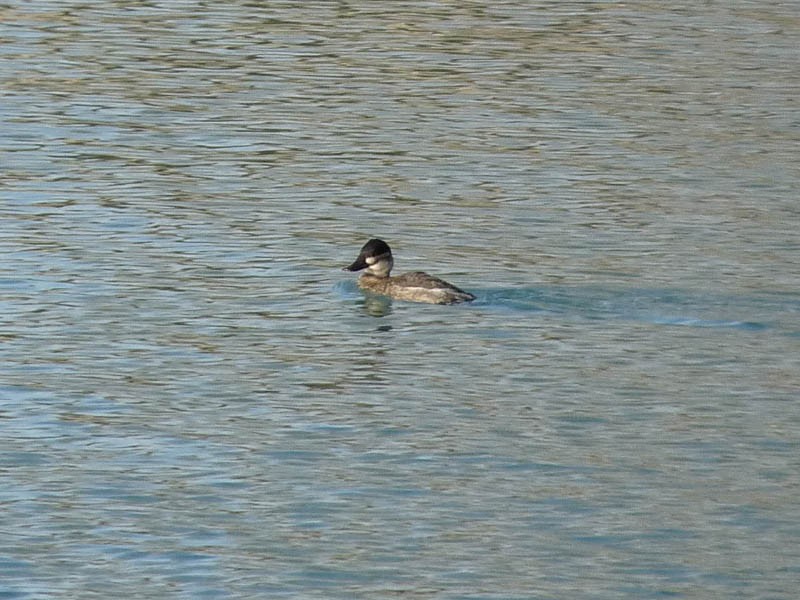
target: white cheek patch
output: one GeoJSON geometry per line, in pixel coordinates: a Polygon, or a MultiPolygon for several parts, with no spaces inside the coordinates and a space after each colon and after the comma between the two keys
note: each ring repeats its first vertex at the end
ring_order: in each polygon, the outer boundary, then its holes
{"type": "Polygon", "coordinates": [[[366,263],[371,266],[372,265],[376,263],[377,259],[378,258],[372,257],[367,257],[365,260],[366,263]]]}

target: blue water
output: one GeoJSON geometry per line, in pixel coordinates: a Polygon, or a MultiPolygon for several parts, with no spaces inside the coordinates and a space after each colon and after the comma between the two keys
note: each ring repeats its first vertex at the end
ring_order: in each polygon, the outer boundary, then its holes
{"type": "MultiPolygon", "coordinates": [[[[481,310],[507,312],[509,317],[525,318],[525,313],[533,313],[530,317],[602,321],[637,321],[652,324],[697,327],[735,328],[750,331],[762,331],[769,328],[775,329],[776,334],[794,336],[800,334],[796,326],[800,302],[795,294],[767,294],[743,296],[696,293],[683,290],[584,287],[576,286],[539,286],[489,289],[470,288],[476,299],[474,303],[455,308],[463,310],[468,306],[481,310]],[[763,321],[747,320],[762,317],[763,321]]],[[[362,294],[355,284],[341,282],[334,287],[342,299],[353,300],[361,298],[362,294]]],[[[393,301],[371,295],[365,303],[382,306],[385,312],[391,311],[393,301]]]]}
{"type": "Polygon", "coordinates": [[[521,311],[539,312],[563,318],[598,320],[628,320],[667,325],[680,325],[696,327],[728,327],[759,331],[772,327],[776,328],[786,335],[797,335],[795,318],[800,310],[797,296],[790,294],[756,295],[738,297],[733,295],[700,294],[679,290],[623,288],[613,289],[550,286],[534,289],[524,288],[478,291],[478,304],[521,311]],[[748,320],[762,317],[764,321],[748,320]]]}
{"type": "Polygon", "coordinates": [[[0,598],[432,598],[443,599],[794,598],[800,573],[800,363],[800,245],[797,234],[800,131],[796,117],[796,5],[788,2],[705,4],[494,3],[490,4],[396,3],[155,3],[128,5],[39,1],[5,3],[0,10],[0,526],[0,598]],[[474,293],[477,301],[456,306],[414,304],[363,295],[345,267],[371,236],[391,243],[398,272],[424,269],[474,293]]]}

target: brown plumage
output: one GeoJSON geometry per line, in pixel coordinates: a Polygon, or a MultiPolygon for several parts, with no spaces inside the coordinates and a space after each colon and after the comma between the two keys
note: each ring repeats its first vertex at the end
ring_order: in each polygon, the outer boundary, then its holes
{"type": "Polygon", "coordinates": [[[388,244],[378,239],[371,239],[363,246],[359,255],[353,263],[343,270],[356,271],[364,270],[358,281],[359,287],[364,290],[402,300],[438,304],[448,304],[472,301],[475,296],[443,280],[423,272],[411,272],[393,277],[389,275],[393,266],[393,258],[388,244]]]}

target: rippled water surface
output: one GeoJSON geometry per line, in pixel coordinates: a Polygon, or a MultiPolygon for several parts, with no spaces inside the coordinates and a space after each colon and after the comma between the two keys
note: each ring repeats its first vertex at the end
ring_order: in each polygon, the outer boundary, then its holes
{"type": "Polygon", "coordinates": [[[2,2],[0,18],[0,598],[433,598],[450,599],[609,598],[794,598],[800,578],[800,206],[799,11],[796,2],[433,2],[2,2]],[[398,270],[426,269],[476,294],[473,304],[444,307],[365,298],[343,268],[374,235],[392,243],[398,270]]]}

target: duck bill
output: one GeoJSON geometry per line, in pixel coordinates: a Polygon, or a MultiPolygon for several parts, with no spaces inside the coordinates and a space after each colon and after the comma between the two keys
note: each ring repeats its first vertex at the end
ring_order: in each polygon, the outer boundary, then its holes
{"type": "Polygon", "coordinates": [[[359,255],[357,259],[350,265],[344,268],[343,270],[352,272],[359,271],[369,266],[366,261],[363,255],[359,255]]]}

